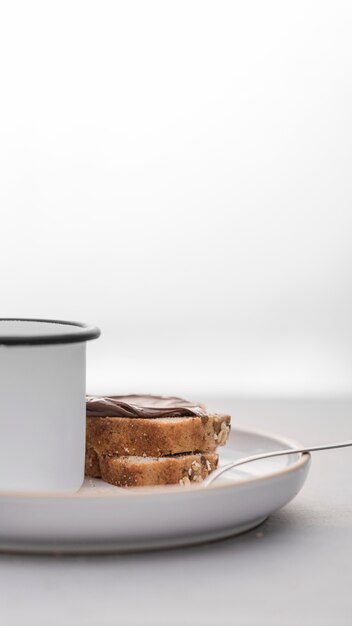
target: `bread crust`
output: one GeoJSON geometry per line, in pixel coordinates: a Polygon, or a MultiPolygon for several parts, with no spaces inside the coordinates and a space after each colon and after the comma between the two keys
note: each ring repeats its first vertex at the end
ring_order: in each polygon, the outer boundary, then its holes
{"type": "Polygon", "coordinates": [[[212,452],[220,445],[224,445],[228,438],[230,430],[230,415],[210,414],[205,420],[200,417],[156,418],[151,419],[118,417],[88,417],[86,437],[87,449],[93,449],[99,454],[127,456],[125,455],[156,457],[166,456],[183,453],[198,452],[212,452]]]}

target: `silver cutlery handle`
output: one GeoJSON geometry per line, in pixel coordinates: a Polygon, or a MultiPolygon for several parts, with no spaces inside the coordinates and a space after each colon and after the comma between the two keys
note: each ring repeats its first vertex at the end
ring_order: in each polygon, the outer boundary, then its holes
{"type": "Polygon", "coordinates": [[[306,453],[348,447],[352,446],[352,440],[333,444],[329,444],[317,446],[310,446],[301,448],[293,449],[292,448],[265,453],[261,453],[249,456],[227,464],[211,473],[202,483],[202,486],[207,486],[216,480],[220,476],[229,470],[244,464],[267,458],[290,455],[291,454],[306,453]]]}

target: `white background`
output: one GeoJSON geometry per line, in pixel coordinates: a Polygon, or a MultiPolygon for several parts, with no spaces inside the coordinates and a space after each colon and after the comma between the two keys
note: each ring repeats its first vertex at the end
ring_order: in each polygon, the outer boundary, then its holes
{"type": "Polygon", "coordinates": [[[102,338],[89,344],[88,391],[185,393],[192,394],[347,394],[352,392],[351,272],[352,180],[352,6],[350,2],[193,2],[76,2],[2,2],[0,8],[0,225],[1,316],[25,316],[92,321],[102,328],[102,338]]]}

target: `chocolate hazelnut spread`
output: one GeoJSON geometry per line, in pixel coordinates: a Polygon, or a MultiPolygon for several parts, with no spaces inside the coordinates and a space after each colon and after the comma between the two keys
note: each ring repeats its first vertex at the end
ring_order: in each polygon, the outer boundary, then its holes
{"type": "Polygon", "coordinates": [[[207,419],[207,413],[204,407],[177,397],[167,397],[148,395],[128,395],[126,396],[86,396],[86,411],[88,417],[127,417],[146,418],[169,417],[198,416],[204,419],[207,419]]]}

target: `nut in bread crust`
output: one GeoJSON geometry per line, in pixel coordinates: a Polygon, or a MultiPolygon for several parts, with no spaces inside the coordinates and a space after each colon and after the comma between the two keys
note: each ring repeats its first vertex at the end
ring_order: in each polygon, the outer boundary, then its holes
{"type": "Polygon", "coordinates": [[[180,486],[187,487],[189,487],[191,484],[191,482],[188,476],[185,476],[179,480],[179,482],[180,486]]]}

